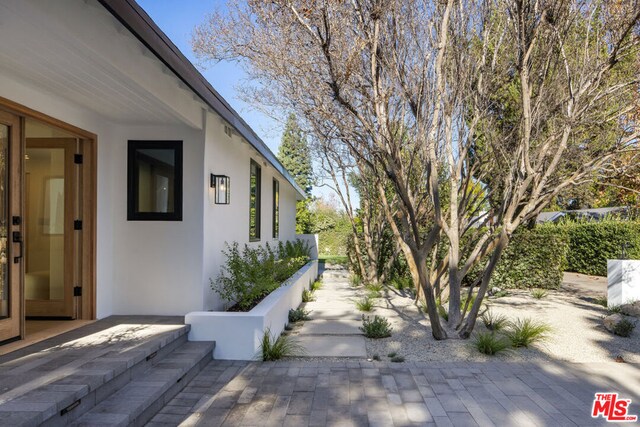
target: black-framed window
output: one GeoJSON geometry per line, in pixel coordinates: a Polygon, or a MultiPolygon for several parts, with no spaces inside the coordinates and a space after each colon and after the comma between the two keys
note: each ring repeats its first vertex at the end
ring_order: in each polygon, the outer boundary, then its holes
{"type": "Polygon", "coordinates": [[[183,154],[182,141],[148,141],[128,140],[128,183],[127,198],[128,220],[173,221],[182,221],[183,182],[183,154]]]}
{"type": "Polygon", "coordinates": [[[273,218],[272,222],[273,238],[275,239],[279,238],[279,203],[280,199],[279,194],[279,183],[277,179],[273,179],[273,218]]]}
{"type": "Polygon", "coordinates": [[[250,165],[250,195],[249,218],[249,237],[250,241],[255,241],[260,240],[261,210],[261,168],[255,160],[251,160],[250,165]]]}

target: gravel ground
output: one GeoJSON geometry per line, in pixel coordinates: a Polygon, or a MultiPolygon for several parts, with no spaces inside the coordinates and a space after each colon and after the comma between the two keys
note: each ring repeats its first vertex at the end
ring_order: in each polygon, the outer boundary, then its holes
{"type": "MultiPolygon", "coordinates": [[[[549,291],[544,299],[534,299],[529,292],[514,290],[507,296],[499,298],[490,298],[485,301],[492,312],[505,315],[511,320],[518,318],[530,318],[548,323],[552,328],[549,339],[530,348],[515,349],[495,356],[487,356],[478,352],[472,345],[473,338],[469,340],[451,339],[439,342],[432,338],[429,319],[414,304],[410,296],[394,289],[387,289],[384,297],[377,300],[375,310],[369,314],[386,316],[393,327],[392,337],[382,339],[366,339],[368,358],[378,355],[384,362],[389,359],[388,354],[394,352],[402,356],[408,361],[447,361],[466,360],[481,361],[497,359],[511,361],[542,360],[560,360],[574,363],[612,361],[620,354],[629,363],[640,363],[640,325],[629,338],[616,336],[606,331],[602,324],[602,318],[606,313],[605,309],[590,299],[568,291],[549,291]]],[[[475,332],[487,330],[479,319],[475,332]]]]}

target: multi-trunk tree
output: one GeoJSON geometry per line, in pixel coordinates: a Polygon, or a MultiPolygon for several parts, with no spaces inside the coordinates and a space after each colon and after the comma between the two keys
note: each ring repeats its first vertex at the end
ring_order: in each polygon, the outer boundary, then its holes
{"type": "Polygon", "coordinates": [[[629,115],[636,105],[639,77],[635,66],[638,57],[640,8],[638,1],[615,2],[552,0],[477,1],[375,0],[330,1],[276,0],[268,2],[230,2],[228,12],[214,15],[194,33],[194,48],[203,58],[241,60],[256,85],[252,99],[270,107],[293,109],[311,129],[317,130],[334,153],[344,151],[372,178],[368,184],[377,190],[377,200],[408,263],[419,297],[426,301],[433,336],[438,339],[456,336],[467,338],[472,332],[493,271],[513,233],[537,215],[557,194],[607,171],[620,155],[637,155],[639,126],[629,115]],[[445,323],[438,314],[437,297],[445,292],[448,296],[448,319],[445,323]],[[472,270],[482,271],[469,288],[461,285],[472,270]],[[603,128],[614,133],[599,139],[603,128]],[[475,293],[476,299],[464,298],[465,293],[475,293]]]}

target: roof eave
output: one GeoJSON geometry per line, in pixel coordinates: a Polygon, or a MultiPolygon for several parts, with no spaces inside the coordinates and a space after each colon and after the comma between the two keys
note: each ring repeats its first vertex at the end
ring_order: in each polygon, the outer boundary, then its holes
{"type": "Polygon", "coordinates": [[[168,68],[207,105],[223,118],[245,139],[291,184],[298,194],[298,201],[306,198],[305,192],[299,187],[291,175],[264,142],[214,88],[156,24],[144,10],[133,0],[97,0],[168,68]]]}

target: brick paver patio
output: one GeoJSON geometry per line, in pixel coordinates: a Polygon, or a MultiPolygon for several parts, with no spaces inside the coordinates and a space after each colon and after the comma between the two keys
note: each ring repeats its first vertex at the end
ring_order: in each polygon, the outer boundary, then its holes
{"type": "Polygon", "coordinates": [[[477,363],[383,363],[348,360],[341,362],[307,361],[254,362],[213,361],[153,419],[150,425],[249,426],[325,426],[477,426],[571,426],[608,425],[602,418],[592,419],[590,414],[594,392],[615,391],[634,401],[629,414],[640,414],[640,371],[637,366],[611,363],[593,364],[571,364],[556,362],[521,364],[499,362],[477,363]]]}

